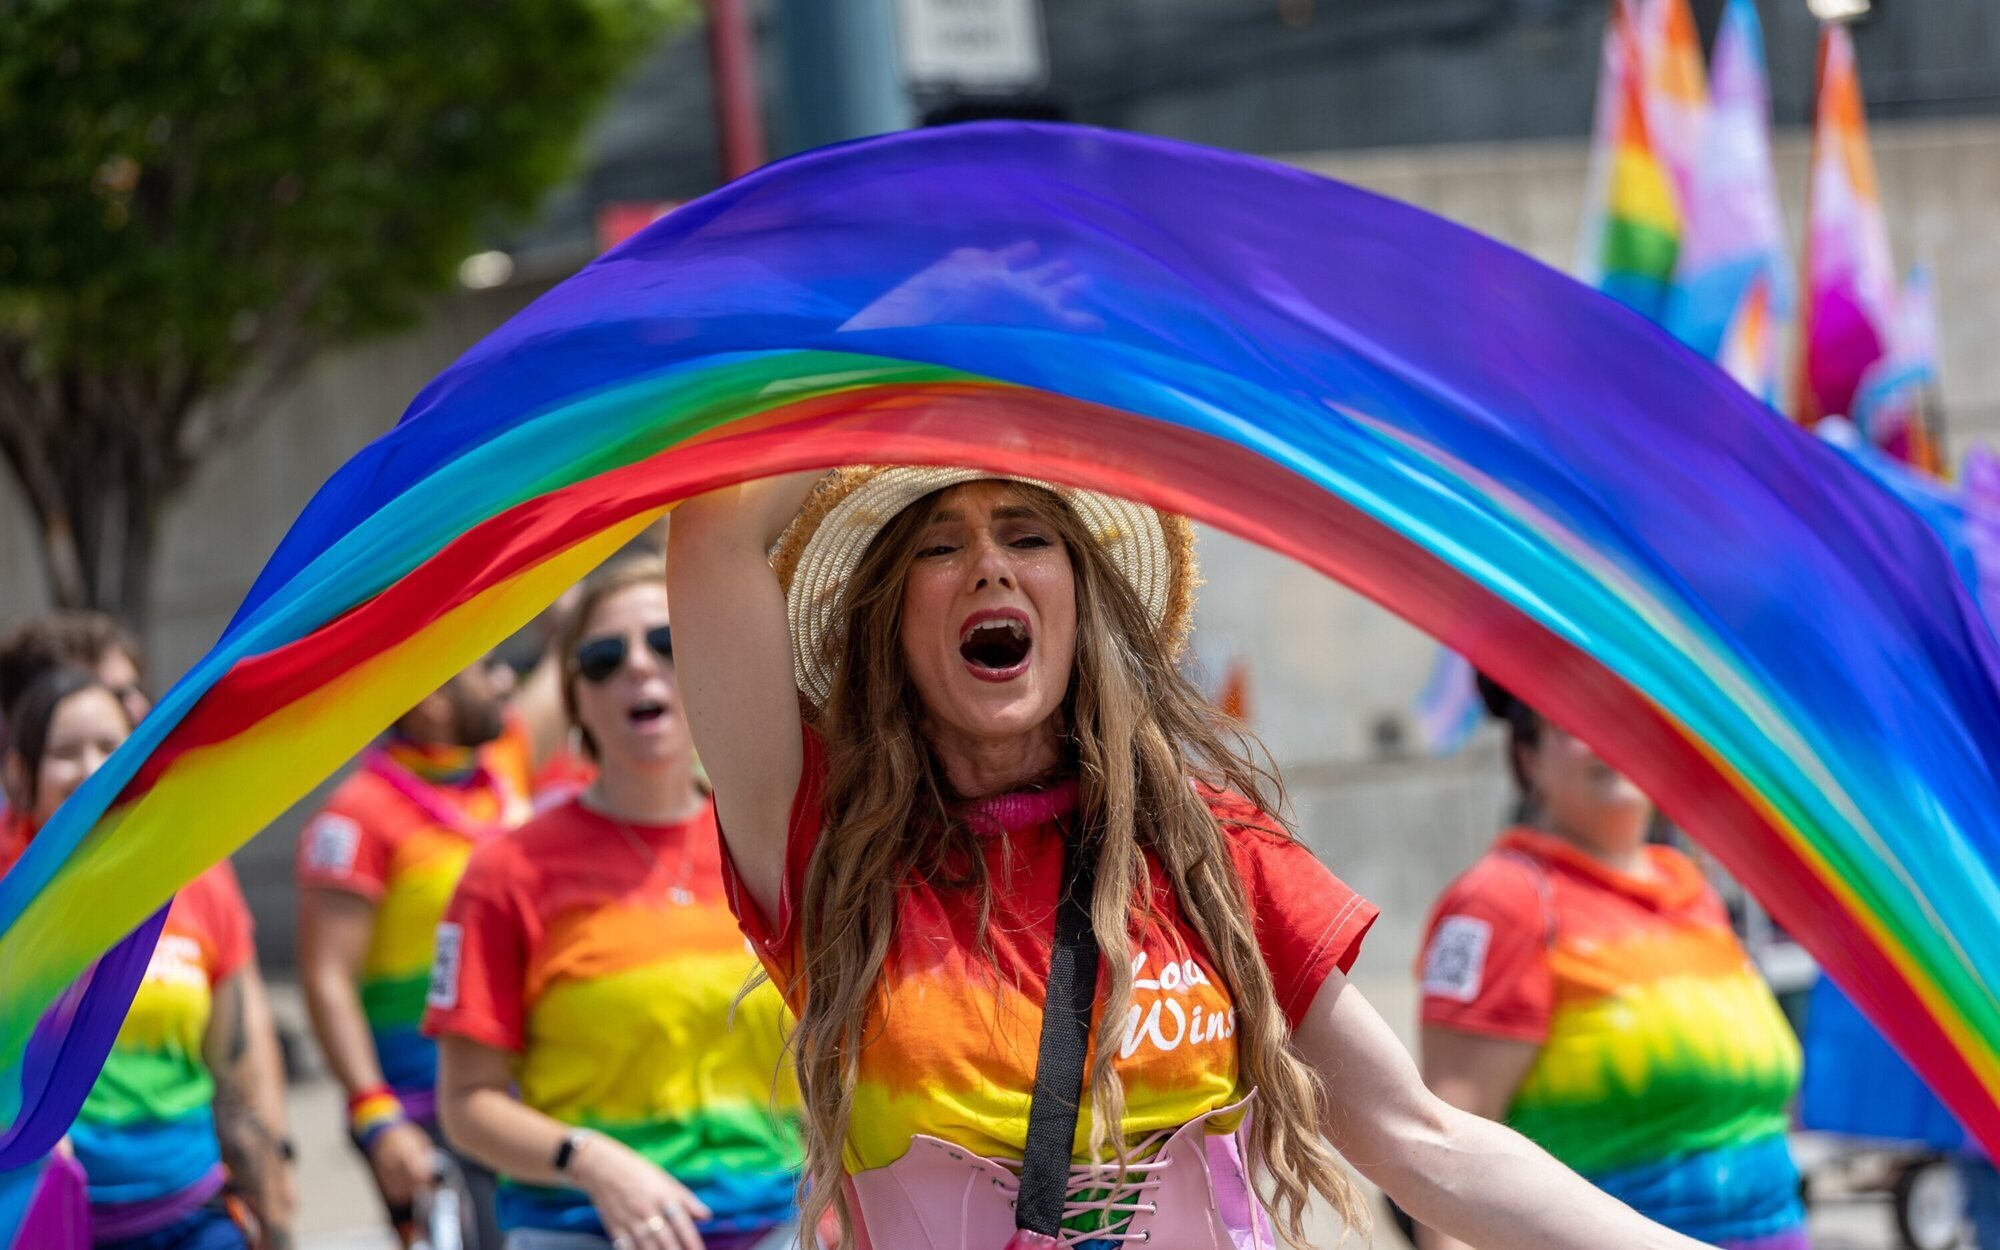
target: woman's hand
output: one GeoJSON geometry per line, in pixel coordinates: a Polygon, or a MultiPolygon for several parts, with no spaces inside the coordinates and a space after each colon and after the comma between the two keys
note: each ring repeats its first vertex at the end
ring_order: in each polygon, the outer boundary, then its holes
{"type": "Polygon", "coordinates": [[[385,1199],[392,1205],[403,1206],[413,1202],[417,1194],[432,1189],[436,1178],[435,1145],[423,1129],[413,1122],[403,1121],[382,1131],[372,1144],[367,1156],[385,1199]]]}
{"type": "Polygon", "coordinates": [[[711,1211],[675,1178],[618,1141],[601,1135],[592,1135],[580,1142],[569,1170],[570,1177],[589,1196],[616,1250],[701,1250],[704,1244],[694,1224],[711,1217],[711,1211]]]}

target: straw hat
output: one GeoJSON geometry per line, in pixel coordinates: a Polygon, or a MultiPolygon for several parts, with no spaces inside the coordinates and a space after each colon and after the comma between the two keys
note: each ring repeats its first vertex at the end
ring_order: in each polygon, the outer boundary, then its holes
{"type": "Polygon", "coordinates": [[[1178,657],[1186,642],[1198,580],[1192,526],[1185,518],[1107,494],[978,469],[911,466],[863,466],[837,470],[823,479],[776,544],[769,558],[785,592],[798,688],[816,708],[831,694],[833,675],[824,660],[826,638],[833,631],[848,581],[875,537],[898,514],[925,495],[960,484],[982,480],[1015,481],[1049,490],[1069,505],[1139,597],[1169,658],[1178,657]]]}

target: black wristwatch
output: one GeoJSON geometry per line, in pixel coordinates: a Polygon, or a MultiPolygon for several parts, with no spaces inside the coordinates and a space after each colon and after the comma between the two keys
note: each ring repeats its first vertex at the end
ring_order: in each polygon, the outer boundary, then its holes
{"type": "Polygon", "coordinates": [[[589,1129],[578,1129],[565,1136],[557,1148],[552,1161],[554,1170],[561,1174],[567,1175],[578,1151],[594,1135],[589,1129]]]}

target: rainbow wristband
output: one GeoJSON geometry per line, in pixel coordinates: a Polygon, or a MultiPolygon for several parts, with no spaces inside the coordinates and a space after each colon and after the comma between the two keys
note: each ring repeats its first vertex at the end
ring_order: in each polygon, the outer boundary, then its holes
{"type": "Polygon", "coordinates": [[[370,1153],[374,1144],[386,1131],[407,1120],[405,1109],[392,1091],[385,1086],[362,1091],[350,1097],[348,1107],[351,1137],[364,1153],[370,1153]]]}

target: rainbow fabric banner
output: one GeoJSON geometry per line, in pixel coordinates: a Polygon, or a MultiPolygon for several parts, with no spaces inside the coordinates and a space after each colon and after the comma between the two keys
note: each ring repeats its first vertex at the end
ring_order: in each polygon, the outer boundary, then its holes
{"type": "Polygon", "coordinates": [[[1662,318],[1676,265],[1682,224],[1681,199],[1672,171],[1654,144],[1652,111],[1647,106],[1649,63],[1636,29],[1637,19],[1621,0],[1615,0],[1606,29],[1586,207],[1577,276],[1652,319],[1662,318]]]}
{"type": "Polygon", "coordinates": [[[123,960],[150,936],[119,942],[204,867],[244,842],[417,699],[515,629],[679,498],[758,476],[852,462],[960,463],[1103,489],[1183,513],[1303,562],[1398,612],[1577,733],[1653,794],[1801,939],[1974,1131],[2000,1146],[2000,816],[2000,649],[1941,540],[1903,501],[1642,317],[1507,247],[1411,207],[1257,159],[1085,128],[987,124],[915,132],[818,151],[764,169],[677,211],[606,254],[476,346],[418,395],[400,424],[345,465],[310,502],[219,641],[0,879],[0,1169],[50,1147],[87,1089],[131,994],[123,960]]]}
{"type": "Polygon", "coordinates": [[[1864,111],[1851,37],[1843,26],[1829,24],[1822,29],[1816,75],[1816,112],[1808,200],[1804,287],[1798,336],[1800,346],[1795,418],[1809,427],[1827,415],[1852,416],[1857,390],[1864,375],[1890,348],[1896,304],[1896,279],[1873,159],[1868,145],[1864,111]]]}
{"type": "Polygon", "coordinates": [[[1711,101],[1699,162],[1692,175],[1673,290],[1667,304],[1664,324],[1694,349],[1723,363],[1732,376],[1767,403],[1775,402],[1778,372],[1772,320],[1791,313],[1793,282],[1770,143],[1770,107],[1761,30],[1753,0],[1730,0],[1716,38],[1711,101]]]}

